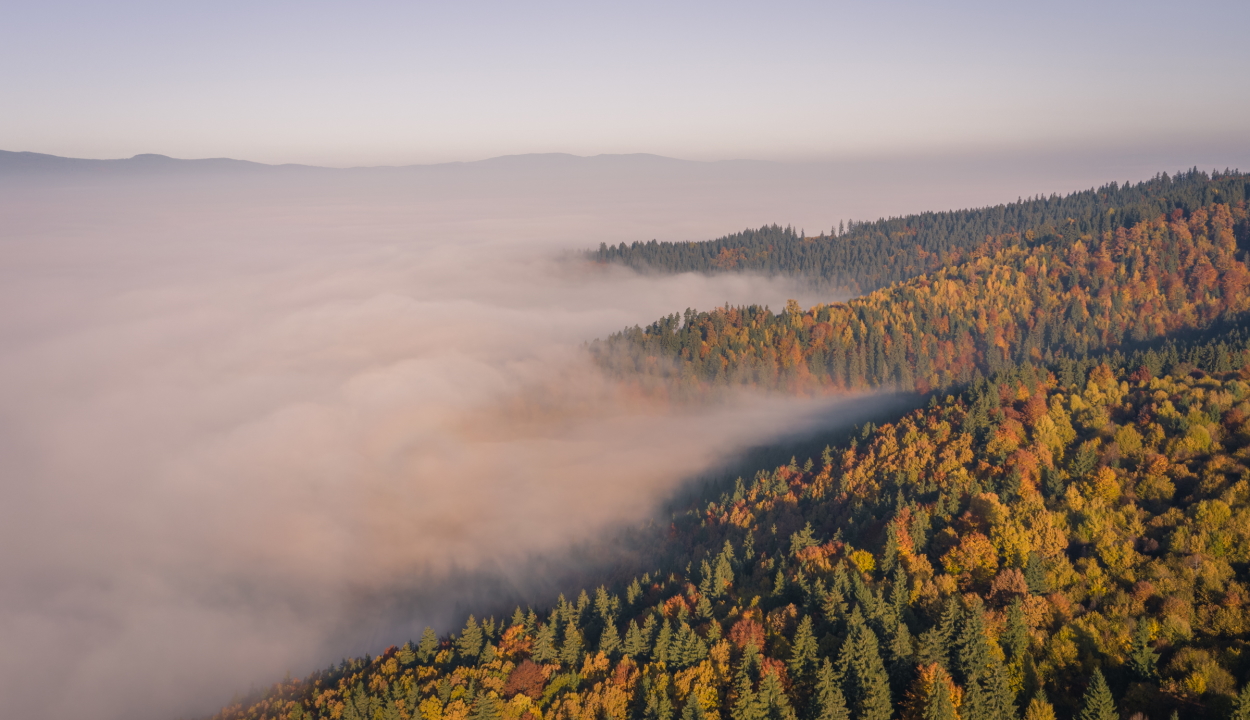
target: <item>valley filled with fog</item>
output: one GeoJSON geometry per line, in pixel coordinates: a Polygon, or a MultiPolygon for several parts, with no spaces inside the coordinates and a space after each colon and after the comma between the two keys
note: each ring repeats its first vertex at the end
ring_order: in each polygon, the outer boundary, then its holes
{"type": "Polygon", "coordinates": [[[548,591],[534,556],[552,557],[606,529],[641,523],[688,480],[747,447],[832,423],[849,400],[739,395],[710,406],[667,408],[614,387],[583,355],[583,342],[687,308],[756,303],[779,309],[791,297],[805,306],[836,300],[791,279],[738,275],[651,276],[585,264],[572,252],[604,242],[705,239],[774,221],[823,230],[844,219],[986,203],[1117,179],[1108,169],[1006,169],[955,189],[937,179],[962,170],[937,164],[907,168],[905,186],[884,166],[872,169],[681,163],[658,158],[594,159],[536,156],[430,170],[341,170],[182,165],[61,170],[20,167],[0,171],[0,548],[1,692],[17,717],[168,717],[209,712],[238,690],[402,641],[428,623],[441,631],[460,619],[457,599],[500,590],[548,591]],[[440,593],[463,576],[498,578],[488,589],[467,582],[440,593]]]}

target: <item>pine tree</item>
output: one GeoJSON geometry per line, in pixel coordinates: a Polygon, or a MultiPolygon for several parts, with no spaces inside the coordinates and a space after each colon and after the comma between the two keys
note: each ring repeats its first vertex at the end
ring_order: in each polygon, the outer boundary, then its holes
{"type": "Polygon", "coordinates": [[[621,643],[619,634],[614,623],[609,622],[605,627],[600,636],[599,647],[599,651],[611,657],[620,649],[621,643]]]}
{"type": "Polygon", "coordinates": [[[642,631],[634,620],[631,620],[627,629],[623,650],[624,654],[632,658],[639,658],[647,652],[648,641],[643,635],[642,631]]]}
{"type": "Polygon", "coordinates": [[[423,663],[428,663],[434,656],[438,648],[439,644],[438,638],[432,628],[426,627],[419,642],[416,653],[419,660],[423,663]]]}
{"type": "Polygon", "coordinates": [[[503,703],[499,697],[494,691],[479,694],[471,716],[472,720],[500,720],[503,715],[503,703]]]}
{"type": "Polygon", "coordinates": [[[760,713],[767,720],[796,720],[795,713],[775,672],[767,672],[761,680],[757,700],[760,713]]]}
{"type": "Polygon", "coordinates": [[[718,555],[714,572],[714,597],[718,597],[724,594],[727,588],[733,583],[734,575],[733,567],[734,555],[732,544],[726,539],[722,552],[718,555]]]}
{"type": "Polygon", "coordinates": [[[672,720],[673,714],[673,705],[668,693],[669,679],[667,673],[661,673],[650,683],[650,687],[646,691],[646,705],[644,711],[644,720],[672,720]]]}
{"type": "Polygon", "coordinates": [[[671,624],[666,620],[661,623],[661,627],[651,652],[651,658],[656,662],[662,662],[667,663],[670,658],[672,635],[672,631],[671,624]]]}
{"type": "Polygon", "coordinates": [[[1237,698],[1234,705],[1234,710],[1230,720],[1250,720],[1250,683],[1247,683],[1243,688],[1237,698]]]}
{"type": "Polygon", "coordinates": [[[471,614],[466,625],[460,636],[456,641],[456,649],[462,655],[469,658],[476,658],[479,654],[481,650],[483,642],[483,634],[481,629],[476,622],[474,617],[471,614]]]}
{"type": "Polygon", "coordinates": [[[864,621],[857,607],[849,620],[849,634],[839,654],[839,673],[842,677],[846,696],[857,720],[889,720],[892,713],[892,703],[888,675],[880,655],[878,638],[873,631],[864,621]]]}
{"type": "Polygon", "coordinates": [[[1009,663],[1021,660],[1028,647],[1028,629],[1021,602],[1018,597],[1010,606],[1007,613],[1006,627],[1002,639],[1003,650],[1009,663]]]}
{"type": "Polygon", "coordinates": [[[974,596],[966,612],[958,643],[959,668],[963,677],[967,694],[965,710],[960,713],[964,720],[1003,720],[1016,717],[1014,694],[1010,689],[999,649],[994,646],[994,641],[989,637],[980,600],[974,596]]]}
{"type": "Polygon", "coordinates": [[[850,720],[850,715],[842,689],[830,660],[825,657],[817,674],[817,679],[814,710],[812,714],[813,720],[850,720]]]}
{"type": "Polygon", "coordinates": [[[583,649],[582,637],[577,625],[571,620],[566,627],[560,657],[561,663],[572,669],[576,670],[581,661],[583,649]]]}
{"type": "Polygon", "coordinates": [[[695,693],[690,693],[687,698],[686,704],[681,715],[681,720],[706,720],[706,714],[700,703],[698,698],[695,693]]]}
{"type": "Polygon", "coordinates": [[[755,651],[754,645],[748,645],[737,671],[734,684],[735,697],[730,709],[731,720],[762,720],[763,714],[760,709],[754,689],[751,673],[753,666],[758,664],[758,655],[755,651]]]}
{"type": "Polygon", "coordinates": [[[1100,669],[1095,668],[1089,684],[1083,698],[1082,709],[1078,715],[1076,720],[1118,720],[1119,716],[1109,688],[1100,669]]]}
{"type": "Polygon", "coordinates": [[[798,625],[792,644],[792,653],[788,664],[792,675],[796,680],[807,676],[814,667],[817,653],[817,643],[813,634],[811,617],[805,615],[798,625]]]}
{"type": "Polygon", "coordinates": [[[954,698],[952,694],[952,682],[948,673],[941,665],[932,665],[932,678],[927,680],[927,695],[922,718],[925,720],[959,720],[954,698]]]}
{"type": "Polygon", "coordinates": [[[558,658],[555,646],[555,629],[553,623],[549,622],[540,627],[536,635],[532,652],[532,657],[535,662],[542,663],[550,663],[558,658]]]}
{"type": "Polygon", "coordinates": [[[1147,621],[1140,619],[1135,629],[1129,654],[1128,663],[1129,668],[1135,677],[1142,682],[1151,682],[1158,678],[1157,667],[1158,656],[1150,644],[1150,629],[1147,621]]]}

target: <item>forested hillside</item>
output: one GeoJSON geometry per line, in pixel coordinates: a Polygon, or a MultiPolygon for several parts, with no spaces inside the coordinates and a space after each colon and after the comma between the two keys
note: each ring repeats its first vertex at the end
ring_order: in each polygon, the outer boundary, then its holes
{"type": "Polygon", "coordinates": [[[1063,353],[1075,354],[1156,338],[1188,328],[1200,328],[1250,307],[1250,273],[1239,259],[1238,242],[1250,236],[1245,203],[1201,205],[1188,213],[1180,209],[1096,235],[1070,233],[1041,237],[1011,234],[995,237],[959,263],[846,302],[802,309],[792,302],[781,314],[756,305],[669,316],[645,328],[634,327],[590,346],[602,364],[627,381],[651,375],[677,379],[687,387],[743,385],[801,391],[855,389],[889,386],[924,391],[968,382],[977,372],[991,373],[1022,361],[1046,362],[1063,353]]]}
{"type": "Polygon", "coordinates": [[[1221,718],[1250,711],[1250,696],[1239,691],[1250,672],[1250,381],[1250,348],[1242,336],[1074,363],[1052,372],[1026,363],[939,401],[812,458],[764,471],[675,515],[668,532],[651,534],[656,570],[615,587],[590,587],[541,611],[519,608],[509,619],[472,619],[451,638],[428,631],[419,641],[272,688],[264,697],[223,710],[219,720],[274,718],[473,720],[639,719],[652,720],[814,720],[912,718],[1114,718],[1141,711],[1147,717],[1221,718]]]}
{"type": "Polygon", "coordinates": [[[1060,197],[1037,198],[981,209],[925,213],[858,223],[815,236],[804,236],[792,229],[771,225],[704,242],[637,242],[615,246],[603,245],[589,256],[599,262],[623,264],[641,270],[668,272],[724,272],[746,270],[817,278],[859,294],[961,262],[991,238],[1022,237],[1030,233],[1034,238],[1098,236],[1180,209],[1187,213],[1217,201],[1232,204],[1246,200],[1250,176],[1238,172],[1210,175],[1194,170],[1171,177],[1164,175],[1143,183],[1105,186],[1060,197]]]}
{"type": "Polygon", "coordinates": [[[637,531],[629,551],[647,565],[635,577],[598,579],[545,607],[518,608],[508,618],[469,618],[461,631],[441,638],[434,631],[374,658],[358,658],[224,709],[216,720],[1014,720],[1148,718],[1250,719],[1250,274],[1239,249],[1249,231],[1246,201],[1207,201],[1087,232],[1000,233],[957,262],[845,303],[775,313],[755,306],[676,315],[589,346],[624,383],[659,380],[679,394],[742,384],[793,392],[826,392],[890,386],[930,393],[928,407],[833,442],[820,457],[800,458],[708,492],[659,526],[637,531]]]}

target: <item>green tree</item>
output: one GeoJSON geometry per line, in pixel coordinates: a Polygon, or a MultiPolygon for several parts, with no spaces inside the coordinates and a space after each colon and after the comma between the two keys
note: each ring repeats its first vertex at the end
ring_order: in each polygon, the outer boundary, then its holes
{"type": "Polygon", "coordinates": [[[558,655],[555,646],[555,629],[552,623],[548,622],[540,627],[536,635],[532,652],[532,656],[535,661],[541,663],[549,663],[557,659],[558,655]]]}
{"type": "Polygon", "coordinates": [[[416,652],[418,659],[423,663],[428,663],[434,656],[439,646],[439,640],[432,628],[426,627],[419,642],[416,652]]]}
{"type": "Polygon", "coordinates": [[[614,623],[608,623],[601,634],[599,644],[599,651],[610,657],[614,655],[620,648],[621,642],[619,634],[614,623]]]}
{"type": "Polygon", "coordinates": [[[1242,689],[1235,702],[1232,716],[1232,720],[1250,720],[1250,683],[1247,683],[1242,689]]]}
{"type": "Polygon", "coordinates": [[[792,652],[788,663],[792,677],[799,679],[807,676],[814,667],[818,649],[816,640],[813,634],[811,617],[805,615],[799,623],[792,642],[792,652]]]}
{"type": "Polygon", "coordinates": [[[854,715],[859,720],[889,720],[892,713],[892,703],[888,675],[880,655],[878,638],[873,631],[864,621],[857,607],[849,619],[849,632],[839,654],[838,668],[843,680],[844,691],[854,715]]]}
{"type": "Polygon", "coordinates": [[[824,658],[817,675],[814,711],[812,715],[813,720],[850,720],[850,715],[842,689],[832,664],[828,658],[824,658]]]}
{"type": "Polygon", "coordinates": [[[966,691],[965,708],[960,713],[964,720],[1003,720],[1016,717],[1016,709],[999,649],[994,646],[995,642],[989,635],[982,606],[979,598],[974,596],[964,615],[964,620],[958,642],[959,669],[964,679],[966,691]]]}
{"type": "Polygon", "coordinates": [[[1137,679],[1143,682],[1151,682],[1157,679],[1158,674],[1157,669],[1158,656],[1150,644],[1150,630],[1148,622],[1139,620],[1135,629],[1129,653],[1128,664],[1130,670],[1137,679]]]}
{"type": "Polygon", "coordinates": [[[770,720],[796,720],[795,713],[780,681],[774,671],[765,673],[760,683],[760,687],[757,696],[757,703],[763,718],[770,720]]]}
{"type": "Polygon", "coordinates": [[[648,639],[645,638],[642,631],[634,620],[630,620],[627,630],[623,649],[624,654],[632,658],[638,658],[644,655],[648,649],[648,639]]]}
{"type": "Polygon", "coordinates": [[[560,654],[560,659],[562,663],[573,670],[577,670],[582,658],[583,648],[583,641],[578,627],[574,621],[570,621],[566,627],[560,654]]]}
{"type": "Polygon", "coordinates": [[[503,715],[503,704],[500,698],[494,691],[479,693],[475,704],[473,712],[471,716],[472,720],[500,720],[503,715]]]}
{"type": "Polygon", "coordinates": [[[481,629],[476,622],[474,617],[471,614],[466,625],[460,636],[456,641],[456,649],[461,655],[471,658],[476,658],[481,651],[483,640],[483,634],[481,629]]]}
{"type": "Polygon", "coordinates": [[[936,665],[934,674],[926,701],[923,713],[923,720],[959,720],[952,692],[952,684],[949,674],[941,665],[936,665]]]}
{"type": "Polygon", "coordinates": [[[1110,690],[1100,669],[1095,668],[1082,701],[1082,708],[1076,720],[1118,720],[1119,716],[1110,690]]]}

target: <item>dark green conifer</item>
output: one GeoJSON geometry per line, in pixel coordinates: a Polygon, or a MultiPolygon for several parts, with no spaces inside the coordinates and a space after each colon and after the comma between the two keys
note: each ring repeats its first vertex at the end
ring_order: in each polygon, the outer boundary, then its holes
{"type": "Polygon", "coordinates": [[[599,651],[610,657],[612,657],[621,647],[621,642],[619,634],[614,623],[610,622],[605,625],[603,632],[600,634],[599,647],[599,651]]]}
{"type": "Polygon", "coordinates": [[[775,672],[766,672],[761,680],[756,702],[762,717],[766,720],[796,720],[795,713],[780,681],[775,672]]]}
{"type": "Polygon", "coordinates": [[[643,635],[642,631],[634,620],[631,620],[627,629],[623,650],[624,654],[632,658],[638,658],[644,655],[648,649],[648,641],[643,635]]]}
{"type": "Polygon", "coordinates": [[[670,660],[670,656],[672,639],[672,631],[671,624],[666,620],[660,623],[660,629],[651,652],[651,657],[653,661],[666,663],[670,660]]]}
{"type": "Polygon", "coordinates": [[[560,653],[560,661],[566,666],[575,671],[579,668],[583,650],[583,643],[580,631],[575,623],[570,621],[565,630],[564,637],[560,653]]]}
{"type": "Polygon", "coordinates": [[[426,627],[419,642],[416,653],[419,660],[423,663],[427,663],[432,660],[438,648],[439,644],[438,638],[432,628],[426,627]]]}
{"type": "Polygon", "coordinates": [[[1250,683],[1247,683],[1242,689],[1235,701],[1231,720],[1250,720],[1250,683]]]}
{"type": "Polygon", "coordinates": [[[848,704],[857,720],[889,720],[892,713],[892,703],[888,675],[880,655],[878,638],[864,620],[857,607],[849,618],[849,633],[839,654],[838,670],[843,679],[843,687],[848,704]]]}
{"type": "Polygon", "coordinates": [[[805,615],[799,623],[792,642],[791,656],[788,663],[792,677],[797,680],[806,677],[814,668],[818,649],[816,640],[813,634],[811,617],[805,615]]]}
{"type": "Polygon", "coordinates": [[[472,720],[501,720],[503,713],[503,704],[500,698],[494,691],[479,693],[474,706],[473,714],[471,716],[472,720]]]}
{"type": "Polygon", "coordinates": [[[1119,715],[1109,688],[1100,669],[1095,668],[1082,701],[1082,708],[1076,720],[1119,720],[1119,715]]]}
{"type": "Polygon", "coordinates": [[[828,658],[824,658],[817,675],[815,702],[812,715],[812,720],[851,720],[845,697],[832,664],[828,658]]]}
{"type": "Polygon", "coordinates": [[[1028,647],[1028,629],[1021,602],[1018,597],[1012,603],[1008,609],[1005,628],[1002,639],[1002,648],[1008,662],[1016,662],[1021,660],[1028,647]]]}
{"type": "Polygon", "coordinates": [[[540,627],[536,635],[532,652],[532,657],[535,662],[542,663],[551,663],[558,657],[555,645],[555,629],[553,623],[549,622],[540,627]]]}
{"type": "Polygon", "coordinates": [[[1138,680],[1144,682],[1151,682],[1157,679],[1157,666],[1158,656],[1150,644],[1150,629],[1146,620],[1139,620],[1134,632],[1128,660],[1129,669],[1138,680]]]}
{"type": "Polygon", "coordinates": [[[979,598],[973,596],[971,605],[967,608],[958,642],[959,670],[964,679],[967,710],[961,709],[961,717],[965,720],[1005,720],[1016,717],[1016,709],[1001,657],[987,631],[983,609],[979,598]]]}
{"type": "Polygon", "coordinates": [[[481,650],[483,642],[483,633],[471,614],[466,624],[455,644],[458,653],[463,656],[469,658],[476,658],[479,654],[481,650]]]}
{"type": "Polygon", "coordinates": [[[938,665],[933,680],[933,684],[926,701],[923,713],[923,720],[959,720],[960,716],[957,712],[951,692],[950,677],[945,669],[938,665]]]}

